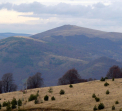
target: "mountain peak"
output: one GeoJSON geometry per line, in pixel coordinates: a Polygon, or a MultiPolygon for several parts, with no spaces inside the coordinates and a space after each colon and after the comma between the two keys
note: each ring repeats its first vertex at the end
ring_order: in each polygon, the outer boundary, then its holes
{"type": "Polygon", "coordinates": [[[57,36],[68,36],[81,35],[85,35],[89,37],[97,37],[99,35],[107,33],[105,32],[96,30],[87,28],[81,27],[74,25],[65,25],[58,27],[44,32],[36,34],[36,35],[31,36],[32,38],[41,39],[46,37],[57,36]]]}

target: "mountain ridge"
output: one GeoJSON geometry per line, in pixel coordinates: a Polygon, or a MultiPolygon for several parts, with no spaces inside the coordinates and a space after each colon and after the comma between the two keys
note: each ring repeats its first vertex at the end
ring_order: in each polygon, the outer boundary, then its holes
{"type": "Polygon", "coordinates": [[[41,33],[36,34],[31,36],[33,38],[41,39],[45,40],[43,39],[48,38],[52,36],[65,36],[63,37],[69,36],[82,35],[92,38],[98,37],[101,38],[106,38],[112,40],[117,40],[122,39],[122,33],[118,32],[107,32],[94,29],[87,28],[81,27],[74,25],[62,25],[64,26],[57,27],[46,31],[41,33]]]}

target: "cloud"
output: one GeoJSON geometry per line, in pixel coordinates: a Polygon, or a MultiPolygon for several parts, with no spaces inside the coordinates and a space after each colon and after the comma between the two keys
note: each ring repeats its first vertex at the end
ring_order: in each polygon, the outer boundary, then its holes
{"type": "Polygon", "coordinates": [[[110,5],[106,5],[102,3],[98,3],[91,6],[77,5],[73,5],[64,3],[60,3],[54,6],[47,6],[42,4],[38,2],[34,2],[32,3],[28,3],[30,4],[24,3],[23,3],[19,5],[12,4],[10,3],[0,4],[0,9],[3,9],[4,8],[8,10],[12,10],[20,12],[34,12],[32,13],[36,16],[40,16],[42,14],[47,14],[54,16],[56,15],[61,16],[65,16],[63,15],[67,16],[76,17],[91,18],[108,19],[116,19],[120,17],[121,17],[122,8],[122,4],[121,2],[112,4],[110,5]]]}
{"type": "MultiPolygon", "coordinates": [[[[49,29],[62,25],[67,24],[71,24],[80,26],[85,27],[97,29],[107,31],[122,31],[122,20],[121,22],[122,14],[122,2],[119,1],[115,2],[111,0],[111,4],[109,3],[110,1],[106,4],[103,2],[106,0],[102,0],[101,2],[90,5],[84,6],[86,5],[79,4],[75,5],[66,3],[61,3],[54,5],[45,5],[39,2],[26,3],[16,4],[8,3],[4,3],[0,4],[0,9],[6,9],[9,11],[13,11],[18,12],[20,17],[24,17],[28,20],[25,21],[25,24],[29,24],[26,26],[23,24],[19,25],[17,30],[19,31],[19,27],[22,26],[26,27],[28,33],[31,29],[32,34],[33,33],[39,32],[48,30],[49,29]],[[29,20],[29,18],[35,18],[35,20],[29,20]],[[31,27],[32,28],[28,29],[27,28],[31,27]],[[27,13],[32,13],[30,14],[27,13]],[[37,19],[38,17],[38,21],[37,19]]],[[[12,26],[14,27],[14,23],[12,26]]],[[[24,32],[23,28],[21,31],[23,30],[24,32]]]]}
{"type": "Polygon", "coordinates": [[[37,20],[39,20],[39,18],[33,17],[24,17],[24,15],[28,16],[26,15],[31,15],[34,13],[25,13],[13,11],[9,11],[5,9],[1,9],[3,10],[0,10],[0,24],[11,24],[15,23],[13,24],[18,23],[23,23],[27,24],[28,21],[37,20]]]}

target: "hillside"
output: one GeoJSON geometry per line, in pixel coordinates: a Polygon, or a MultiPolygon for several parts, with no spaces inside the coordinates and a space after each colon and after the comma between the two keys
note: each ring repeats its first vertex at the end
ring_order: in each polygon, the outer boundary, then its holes
{"type": "MultiPolygon", "coordinates": [[[[98,38],[90,38],[86,36],[82,35],[76,35],[74,36],[52,36],[47,39],[37,39],[33,37],[34,38],[20,36],[16,36],[10,37],[3,39],[0,40],[0,68],[1,66],[0,73],[0,78],[1,78],[3,74],[10,72],[14,74],[14,79],[17,84],[21,84],[24,80],[30,76],[35,74],[37,72],[41,72],[44,79],[44,82],[46,86],[56,85],[58,81],[59,78],[68,70],[72,68],[76,68],[81,76],[81,77],[86,79],[90,78],[94,78],[99,79],[103,76],[105,76],[109,68],[113,65],[118,65],[122,68],[122,62],[121,64],[122,58],[122,48],[121,41],[112,41],[108,39],[98,38]],[[104,58],[100,58],[103,57],[104,55],[104,58]]],[[[61,26],[60,28],[54,30],[61,30],[61,26]]]]}
{"type": "Polygon", "coordinates": [[[109,68],[114,65],[119,65],[117,66],[122,67],[122,63],[117,61],[116,60],[105,57],[101,57],[99,58],[94,60],[85,65],[84,66],[84,67],[81,72],[78,73],[82,74],[82,77],[85,78],[90,77],[88,78],[96,77],[94,78],[99,79],[101,77],[105,77],[109,68]]]}
{"type": "MultiPolygon", "coordinates": [[[[13,97],[17,99],[21,99],[23,100],[23,104],[20,108],[25,109],[28,111],[36,111],[40,110],[47,111],[85,111],[93,111],[93,107],[96,105],[98,108],[98,104],[103,103],[105,108],[100,111],[111,111],[113,105],[115,106],[115,110],[118,111],[122,108],[122,98],[121,94],[122,90],[122,79],[115,79],[115,81],[110,80],[106,80],[105,82],[100,81],[98,80],[84,83],[74,84],[73,83],[73,88],[69,88],[69,85],[55,86],[51,87],[53,92],[51,93],[48,92],[50,88],[50,87],[39,88],[35,89],[27,90],[27,93],[24,93],[20,91],[8,93],[0,94],[0,99],[1,97],[0,103],[2,103],[5,101],[10,101],[14,98],[13,97]],[[32,101],[28,102],[28,99],[31,94],[37,94],[37,92],[39,92],[38,95],[39,94],[38,98],[39,102],[40,103],[36,104],[32,101]],[[93,97],[92,99],[93,92],[99,99],[100,97],[100,101],[98,102],[97,103],[93,97]],[[64,95],[60,95],[59,93],[62,88],[65,92],[65,94],[64,95]],[[44,101],[44,96],[47,95],[49,96],[49,100],[48,101],[44,101]],[[109,86],[104,86],[104,83],[107,82],[109,83],[109,86]],[[53,100],[52,102],[51,98],[53,95],[55,98],[54,102],[53,100]],[[108,89],[110,93],[108,94],[106,94],[106,92],[108,89]],[[119,102],[119,104],[115,104],[115,100],[119,102]]],[[[1,111],[6,108],[4,107],[2,107],[1,111]]]]}
{"type": "Polygon", "coordinates": [[[2,39],[13,36],[24,36],[28,37],[32,35],[31,34],[27,34],[19,33],[0,33],[0,39],[2,39]]]}
{"type": "MultiPolygon", "coordinates": [[[[55,51],[56,53],[58,49],[62,51],[62,53],[68,52],[68,47],[64,49],[63,44],[60,48],[60,45],[53,46],[51,47],[47,42],[40,40],[30,38],[22,37],[11,37],[4,39],[0,40],[0,52],[1,50],[0,57],[0,68],[1,66],[0,72],[0,76],[1,78],[3,74],[10,72],[14,74],[15,81],[19,83],[20,85],[23,80],[24,79],[29,77],[29,76],[33,75],[37,72],[41,72],[44,79],[45,86],[46,85],[56,85],[57,83],[58,78],[69,69],[73,67],[82,67],[85,63],[86,65],[87,61],[70,57],[60,56],[55,54],[55,51]]],[[[70,53],[72,53],[71,51],[70,53]]]]}

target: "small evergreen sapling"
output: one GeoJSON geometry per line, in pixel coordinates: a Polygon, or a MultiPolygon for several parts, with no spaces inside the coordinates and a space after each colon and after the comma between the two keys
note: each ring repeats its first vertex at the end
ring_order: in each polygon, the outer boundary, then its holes
{"type": "Polygon", "coordinates": [[[113,110],[115,110],[115,106],[113,104],[112,109],[113,110]]]}
{"type": "Polygon", "coordinates": [[[73,85],[71,84],[68,86],[71,88],[73,88],[73,85]]]}
{"type": "Polygon", "coordinates": [[[101,103],[98,105],[98,109],[101,109],[99,110],[104,109],[104,105],[105,104],[101,103]]]}
{"type": "Polygon", "coordinates": [[[119,102],[117,101],[115,101],[115,104],[119,104],[119,102]]]}
{"type": "Polygon", "coordinates": [[[110,93],[108,89],[106,92],[106,94],[109,94],[110,93]]]}
{"type": "Polygon", "coordinates": [[[96,111],[97,109],[96,104],[93,109],[93,111],[96,111]]]}
{"type": "Polygon", "coordinates": [[[108,86],[110,84],[106,82],[104,85],[104,86],[108,86]]]}
{"type": "Polygon", "coordinates": [[[95,92],[92,96],[92,98],[95,98],[96,97],[95,92]]]}
{"type": "Polygon", "coordinates": [[[52,97],[51,98],[52,101],[56,99],[55,98],[54,96],[52,97]]]}
{"type": "Polygon", "coordinates": [[[48,95],[45,95],[44,98],[45,101],[48,101],[49,98],[48,95]]]}
{"type": "Polygon", "coordinates": [[[65,91],[64,90],[60,90],[60,95],[66,94],[65,93],[65,91]]]}
{"type": "Polygon", "coordinates": [[[96,102],[99,102],[100,100],[100,98],[96,97],[95,98],[96,102]]]}

